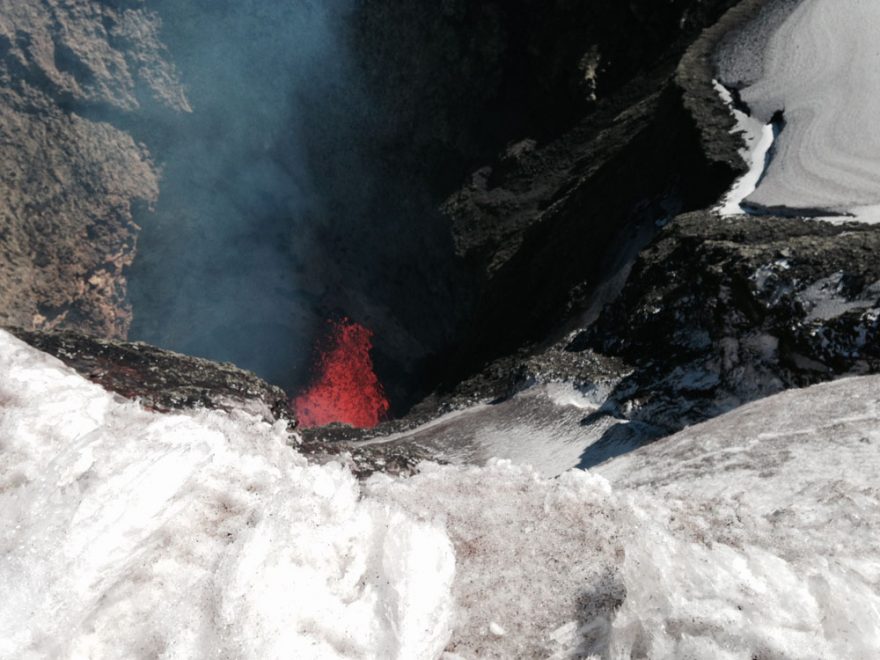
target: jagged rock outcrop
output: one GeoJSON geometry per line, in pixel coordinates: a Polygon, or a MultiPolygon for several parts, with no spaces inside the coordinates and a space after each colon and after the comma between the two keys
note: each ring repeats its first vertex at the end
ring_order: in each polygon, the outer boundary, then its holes
{"type": "Polygon", "coordinates": [[[621,297],[607,308],[596,324],[571,341],[568,351],[589,349],[625,360],[633,369],[609,397],[621,408],[635,408],[634,416],[670,431],[707,419],[743,403],[793,387],[801,387],[843,376],[880,373],[880,265],[876,257],[880,248],[880,227],[860,224],[835,225],[803,219],[763,217],[718,218],[703,212],[680,217],[638,259],[621,297]]]}
{"type": "Polygon", "coordinates": [[[147,102],[185,111],[187,103],[157,36],[158,20],[141,2],[113,3],[3,0],[0,4],[0,150],[0,240],[0,321],[32,328],[73,328],[107,337],[125,337],[130,321],[124,271],[133,258],[137,234],[132,214],[134,206],[151,204],[158,195],[158,173],[146,149],[113,122],[147,102]]]}
{"type": "Polygon", "coordinates": [[[202,408],[230,411],[240,409],[251,411],[269,421],[285,420],[293,427],[295,423],[288,406],[288,399],[284,391],[233,365],[213,362],[168,351],[145,344],[101,339],[70,331],[41,332],[11,327],[5,329],[30,345],[54,356],[86,378],[126,398],[139,401],[147,408],[163,412],[185,409],[202,408]]]}

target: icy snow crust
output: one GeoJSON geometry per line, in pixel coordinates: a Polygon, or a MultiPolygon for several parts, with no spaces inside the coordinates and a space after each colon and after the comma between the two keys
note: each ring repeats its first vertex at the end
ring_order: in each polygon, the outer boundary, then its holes
{"type": "Polygon", "coordinates": [[[763,58],[763,76],[740,91],[741,96],[757,120],[766,124],[777,110],[784,110],[786,125],[774,144],[775,155],[757,189],[746,199],[748,203],[767,208],[821,209],[838,212],[852,212],[861,221],[880,222],[880,132],[876,129],[880,110],[880,51],[876,46],[880,14],[880,3],[875,0],[803,0],[781,25],[770,40],[763,58]]]}
{"type": "Polygon", "coordinates": [[[425,465],[422,474],[404,481],[379,476],[360,486],[340,465],[311,466],[288,445],[285,431],[244,414],[159,415],[115,398],[0,331],[0,658],[160,657],[165,658],[564,658],[594,655],[605,658],[875,658],[880,644],[880,508],[877,481],[880,434],[880,378],[853,379],[773,397],[607,463],[592,472],[571,471],[549,480],[528,467],[495,461],[482,468],[425,465]]]}
{"type": "Polygon", "coordinates": [[[254,417],[204,413],[186,416],[152,414],[117,399],[7,335],[0,332],[0,585],[0,658],[427,658],[440,654],[450,634],[454,554],[445,532],[436,524],[419,522],[378,500],[360,500],[357,481],[339,466],[313,467],[287,446],[283,427],[271,427],[254,417]]]}
{"type": "Polygon", "coordinates": [[[634,432],[625,446],[614,445],[603,452],[597,445],[609,428],[629,425],[606,414],[590,424],[582,424],[585,417],[599,410],[607,395],[604,389],[586,396],[570,384],[552,383],[532,387],[500,403],[476,405],[449,413],[414,429],[369,441],[369,445],[406,444],[415,446],[441,462],[453,464],[484,465],[494,458],[506,459],[518,464],[528,464],[543,476],[554,477],[585,462],[607,453],[622,453],[636,448],[646,441],[643,435],[634,432]]]}

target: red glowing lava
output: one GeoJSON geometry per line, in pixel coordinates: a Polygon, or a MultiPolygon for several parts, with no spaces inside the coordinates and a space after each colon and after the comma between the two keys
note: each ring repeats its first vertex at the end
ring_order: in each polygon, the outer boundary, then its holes
{"type": "Polygon", "coordinates": [[[313,428],[337,422],[360,428],[372,428],[387,417],[390,406],[383,389],[373,369],[373,363],[370,355],[373,333],[363,326],[347,319],[330,323],[330,332],[320,351],[316,367],[317,379],[311,387],[293,400],[292,407],[302,427],[313,428]]]}

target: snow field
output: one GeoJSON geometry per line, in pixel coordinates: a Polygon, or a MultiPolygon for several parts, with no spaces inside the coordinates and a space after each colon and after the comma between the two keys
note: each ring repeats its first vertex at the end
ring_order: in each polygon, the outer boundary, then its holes
{"type": "Polygon", "coordinates": [[[0,611],[0,657],[323,658],[410,658],[438,656],[449,637],[451,605],[449,589],[454,573],[454,552],[441,527],[416,522],[381,502],[361,500],[357,481],[339,466],[311,467],[286,444],[286,432],[249,417],[202,412],[191,416],[153,414],[121,401],[3,333],[0,337],[0,522],[0,582],[5,600],[0,611]]]}
{"type": "Polygon", "coordinates": [[[776,153],[759,185],[746,201],[762,207],[787,207],[795,209],[821,209],[839,213],[855,213],[856,219],[866,222],[878,222],[876,208],[880,201],[877,183],[880,167],[877,119],[880,114],[880,80],[876,74],[880,61],[880,52],[876,47],[876,34],[880,21],[880,4],[872,0],[803,0],[781,24],[770,39],[763,57],[763,75],[740,91],[742,98],[758,121],[768,123],[776,111],[783,110],[786,124],[774,146],[776,153]]]}
{"type": "Polygon", "coordinates": [[[874,658],[880,645],[880,497],[876,477],[880,463],[880,378],[853,379],[769,398],[602,465],[592,472],[570,471],[555,480],[542,477],[531,468],[499,460],[482,467],[424,465],[422,473],[408,480],[378,476],[361,485],[340,465],[312,466],[289,445],[286,430],[243,413],[155,414],[107,393],[0,331],[0,586],[0,658],[440,658],[804,658],[874,658]]]}

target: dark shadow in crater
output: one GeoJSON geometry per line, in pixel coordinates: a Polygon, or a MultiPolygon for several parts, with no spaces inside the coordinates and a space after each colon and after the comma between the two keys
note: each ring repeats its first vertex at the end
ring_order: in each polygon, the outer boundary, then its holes
{"type": "Polygon", "coordinates": [[[388,129],[390,118],[378,116],[359,82],[344,34],[353,5],[348,1],[269,3],[258,0],[159,0],[153,5],[163,19],[161,35],[186,87],[193,114],[158,111],[132,131],[148,145],[163,171],[158,206],[137,216],[142,230],[136,260],[129,273],[130,297],[135,315],[130,337],[196,356],[235,363],[294,393],[309,384],[314,347],[330,318],[349,317],[375,332],[375,364],[396,411],[404,410],[432,387],[425,370],[453,335],[456,277],[451,240],[435,209],[438,203],[417,176],[406,178],[370,147],[371,136],[388,129]]]}

